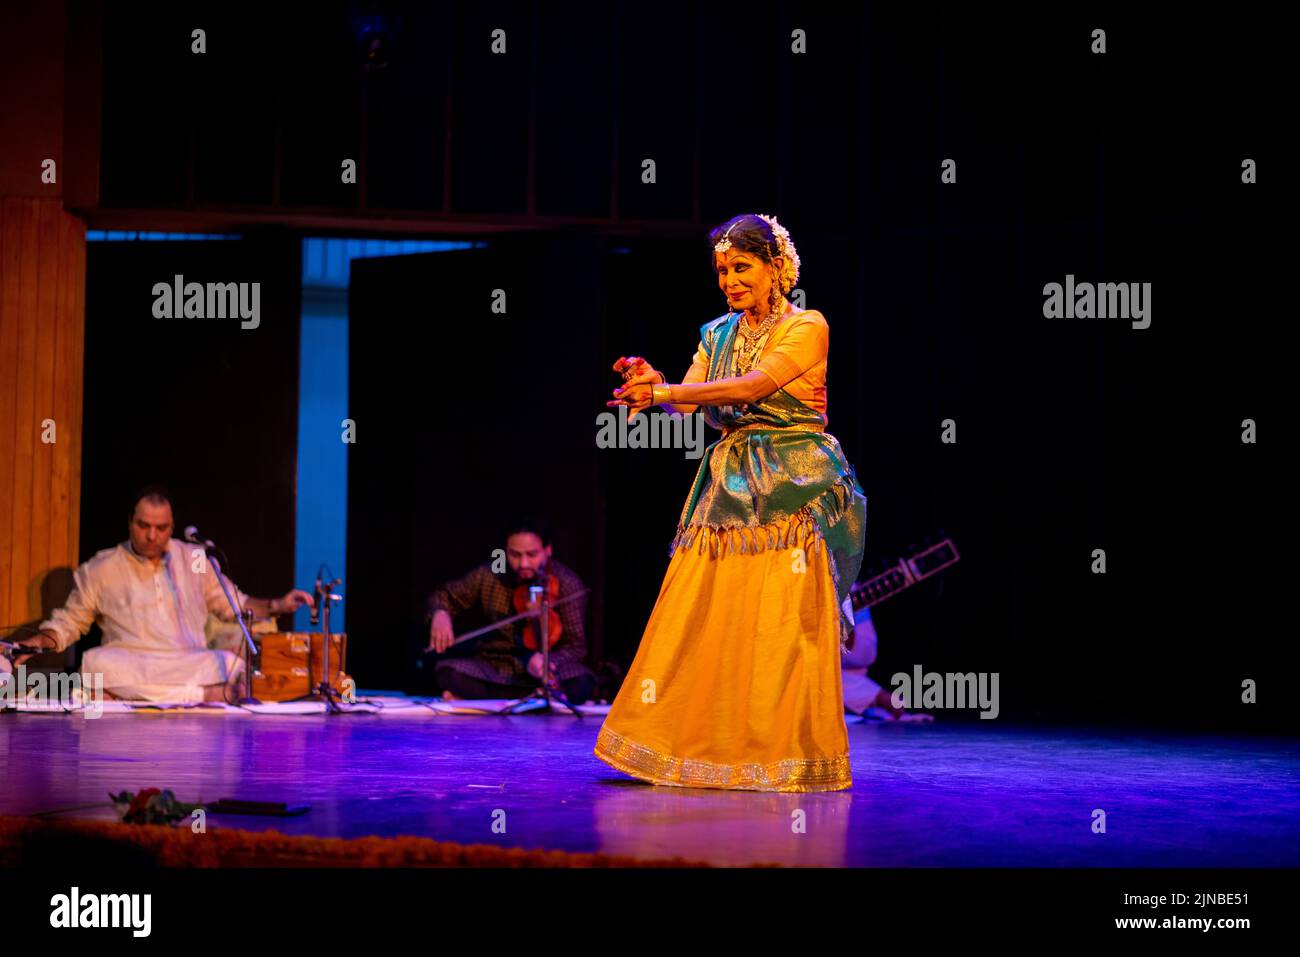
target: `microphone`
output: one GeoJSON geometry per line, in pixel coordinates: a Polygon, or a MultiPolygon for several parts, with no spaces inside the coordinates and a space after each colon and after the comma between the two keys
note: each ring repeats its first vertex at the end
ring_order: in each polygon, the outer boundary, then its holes
{"type": "Polygon", "coordinates": [[[321,569],[318,568],[318,573],[315,582],[313,597],[314,599],[310,614],[310,623],[312,626],[319,624],[319,611],[322,599],[323,586],[322,586],[321,569]]]}
{"type": "Polygon", "coordinates": [[[193,544],[198,544],[208,549],[215,549],[215,544],[210,540],[198,538],[198,530],[196,526],[191,525],[184,528],[184,540],[193,544]]]}

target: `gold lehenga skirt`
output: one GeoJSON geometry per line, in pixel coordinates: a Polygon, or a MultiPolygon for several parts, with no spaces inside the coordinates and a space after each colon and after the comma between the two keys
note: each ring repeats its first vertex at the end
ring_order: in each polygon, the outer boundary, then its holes
{"type": "Polygon", "coordinates": [[[805,542],[719,558],[697,548],[678,548],[674,553],[635,658],[597,738],[595,755],[626,774],[661,785],[771,791],[831,791],[851,787],[848,740],[841,688],[841,610],[825,540],[810,534],[805,542]]]}

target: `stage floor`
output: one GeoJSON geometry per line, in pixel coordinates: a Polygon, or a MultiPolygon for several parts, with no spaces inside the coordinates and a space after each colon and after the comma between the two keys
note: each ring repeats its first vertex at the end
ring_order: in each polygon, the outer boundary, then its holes
{"type": "MultiPolygon", "coordinates": [[[[850,792],[782,794],[661,787],[626,778],[591,753],[602,718],[536,714],[505,717],[418,714],[390,709],[383,714],[280,716],[183,712],[110,714],[91,720],[75,714],[0,714],[0,814],[27,815],[107,800],[107,793],[153,786],[172,789],[182,802],[237,798],[311,804],[311,812],[297,818],[210,817],[213,826],[320,836],[406,835],[510,847],[559,849],[651,858],[681,857],[723,865],[758,863],[829,866],[1293,866],[1300,862],[1300,742],[1286,739],[1012,727],[1000,721],[923,725],[849,724],[854,784],[850,792]],[[1106,811],[1106,833],[1093,833],[1094,808],[1106,811]]],[[[115,820],[108,807],[58,816],[115,820]]]]}

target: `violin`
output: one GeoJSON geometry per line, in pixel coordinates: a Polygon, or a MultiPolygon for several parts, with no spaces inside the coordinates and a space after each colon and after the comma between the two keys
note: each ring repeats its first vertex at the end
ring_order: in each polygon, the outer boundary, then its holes
{"type": "MultiPolygon", "coordinates": [[[[475,630],[456,636],[452,642],[454,646],[494,631],[503,630],[505,626],[519,620],[537,618],[536,609],[529,605],[529,584],[524,584],[517,587],[512,596],[514,607],[522,610],[517,613],[475,630]]],[[[548,648],[553,647],[562,635],[562,625],[554,606],[575,600],[588,593],[589,589],[583,588],[577,590],[561,599],[552,601],[548,621],[548,648]]],[[[558,580],[553,576],[549,576],[548,588],[551,596],[557,595],[559,590],[558,580]]],[[[525,647],[535,651],[539,650],[536,633],[532,630],[532,636],[525,647]]],[[[430,647],[424,650],[423,654],[434,654],[434,650],[430,647]]]]}
{"type": "MultiPolygon", "coordinates": [[[[540,651],[539,626],[536,618],[531,617],[524,620],[522,640],[524,647],[533,651],[540,651]]],[[[561,619],[554,607],[550,607],[548,616],[547,639],[548,650],[553,649],[562,636],[563,630],[561,619]]],[[[530,601],[530,583],[523,583],[516,587],[513,596],[513,606],[516,612],[522,613],[534,607],[530,601]]],[[[548,605],[553,606],[559,598],[560,586],[558,578],[554,575],[548,573],[545,586],[548,605]]]]}

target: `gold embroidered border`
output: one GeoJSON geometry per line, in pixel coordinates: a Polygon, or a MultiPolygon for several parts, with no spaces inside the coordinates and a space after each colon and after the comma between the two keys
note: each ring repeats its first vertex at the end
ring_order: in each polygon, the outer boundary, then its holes
{"type": "Polygon", "coordinates": [[[802,423],[786,426],[775,427],[767,423],[753,423],[723,429],[723,437],[725,438],[736,432],[763,431],[801,431],[819,433],[825,433],[825,426],[820,424],[802,423]]]}
{"type": "Polygon", "coordinates": [[[596,756],[619,771],[661,785],[789,792],[846,790],[852,784],[848,754],[824,759],[790,759],[767,764],[728,765],[671,756],[637,743],[602,726],[594,751],[596,756]]]}

